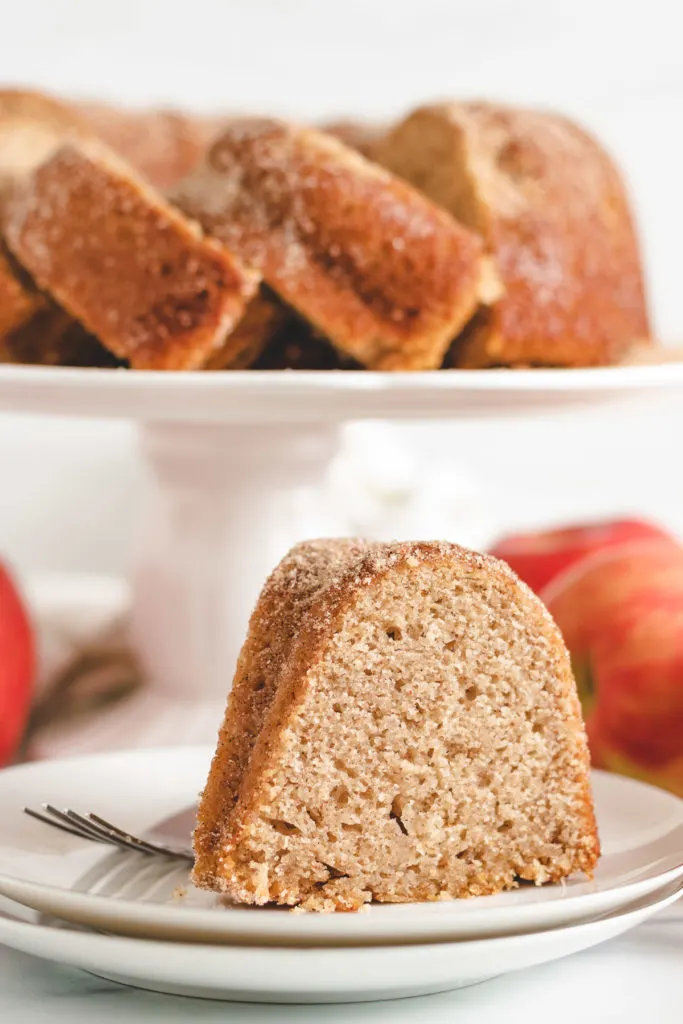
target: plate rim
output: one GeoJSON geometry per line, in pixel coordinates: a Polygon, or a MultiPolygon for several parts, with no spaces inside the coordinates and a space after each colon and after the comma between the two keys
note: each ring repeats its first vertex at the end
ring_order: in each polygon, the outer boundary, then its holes
{"type": "Polygon", "coordinates": [[[35,384],[92,388],[93,383],[114,389],[131,391],[152,387],[162,390],[173,390],[191,384],[193,388],[208,391],[244,391],[268,389],[287,393],[302,387],[314,392],[330,390],[342,392],[399,391],[410,387],[416,390],[515,391],[531,391],[617,388],[675,387],[683,383],[683,361],[663,363],[582,367],[498,368],[407,371],[263,370],[237,370],[221,373],[201,373],[185,370],[133,370],[110,368],[0,364],[0,385],[23,387],[35,384]]]}
{"type": "MultiPolygon", "coordinates": [[[[371,949],[374,955],[382,955],[387,959],[399,951],[405,956],[410,950],[439,947],[446,949],[469,947],[485,948],[495,944],[502,946],[506,944],[530,942],[539,936],[551,933],[577,933],[584,928],[597,928],[601,924],[614,919],[635,916],[645,909],[668,906],[683,896],[683,880],[668,882],[659,888],[652,898],[644,896],[630,901],[625,907],[589,920],[539,929],[526,933],[517,933],[461,940],[445,940],[430,942],[406,942],[399,944],[378,944],[371,949]]],[[[59,919],[56,925],[39,921],[33,922],[16,919],[0,909],[0,921],[22,926],[26,929],[36,929],[45,934],[53,931],[100,940],[101,945],[118,943],[122,941],[134,943],[140,948],[151,944],[161,950],[168,947],[169,942],[158,939],[147,939],[135,936],[121,936],[72,927],[64,927],[64,922],[59,919]]],[[[348,952],[367,952],[367,947],[359,945],[339,946],[302,947],[295,944],[276,946],[253,946],[255,944],[179,942],[173,941],[172,945],[188,951],[209,948],[216,951],[234,948],[248,950],[256,949],[276,958],[278,953],[318,953],[325,956],[348,952]]]]}
{"type": "MultiPolygon", "coordinates": [[[[363,927],[356,915],[336,915],[335,934],[327,939],[325,933],[329,915],[291,915],[280,909],[264,908],[256,914],[252,908],[230,907],[221,920],[215,908],[187,907],[177,904],[156,904],[74,892],[69,889],[0,872],[0,894],[30,906],[51,901],[69,914],[69,920],[85,922],[84,915],[92,921],[95,916],[114,922],[124,920],[134,926],[149,927],[151,907],[157,922],[151,925],[153,931],[162,923],[176,935],[193,931],[223,936],[223,944],[248,937],[252,942],[282,944],[288,940],[307,945],[311,942],[343,943],[360,942],[371,944],[381,941],[382,931],[401,926],[399,940],[403,945],[412,936],[430,934],[433,941],[467,935],[467,930],[501,932],[501,925],[487,924],[487,919],[517,920],[516,928],[535,928],[534,918],[552,917],[559,907],[570,910],[570,920],[601,913],[595,907],[611,893],[619,896],[618,906],[683,877],[683,856],[680,864],[637,880],[608,886],[596,893],[586,892],[573,893],[558,887],[557,898],[535,904],[482,908],[477,915],[457,920],[458,901],[426,904],[389,904],[378,908],[383,916],[358,940],[358,930],[363,927]],[[409,909],[418,907],[421,914],[431,915],[430,920],[412,924],[407,920],[409,909]]],[[[173,758],[179,755],[208,762],[213,750],[213,745],[198,744],[125,750],[81,757],[64,758],[52,763],[73,770],[93,761],[125,761],[133,757],[173,758]]],[[[644,782],[598,770],[598,777],[608,779],[610,785],[651,791],[673,804],[683,804],[677,796],[644,782]]],[[[4,777],[46,769],[48,762],[33,762],[5,769],[4,777]]]]}
{"type": "Polygon", "coordinates": [[[294,946],[277,949],[213,946],[129,938],[122,948],[121,938],[18,920],[7,914],[0,915],[0,943],[42,959],[109,977],[115,974],[121,983],[165,991],[172,970],[174,990],[197,995],[198,990],[226,993],[225,998],[240,998],[235,992],[248,992],[249,1001],[280,1001],[301,1001],[297,993],[307,1001],[331,1001],[330,993],[350,995],[350,1000],[391,997],[393,979],[401,976],[416,995],[431,992],[429,974],[447,989],[507,972],[497,968],[507,960],[509,971],[533,967],[597,946],[640,925],[681,897],[680,884],[655,900],[634,902],[626,910],[570,927],[560,927],[525,935],[513,935],[462,943],[407,944],[400,947],[302,949],[294,946]],[[423,981],[419,979],[427,958],[431,967],[423,981]],[[320,983],[309,986],[313,968],[320,983]],[[192,967],[198,954],[201,959],[201,970],[192,967]],[[344,966],[339,977],[340,955],[344,966]],[[17,936],[30,939],[17,942],[17,936]]]}
{"type": "Polygon", "coordinates": [[[348,371],[232,371],[223,373],[0,365],[0,412],[133,419],[141,422],[237,424],[282,424],[341,423],[356,419],[421,420],[456,420],[484,415],[516,415],[649,394],[683,389],[683,361],[651,365],[552,369],[446,370],[414,372],[348,371]]]}

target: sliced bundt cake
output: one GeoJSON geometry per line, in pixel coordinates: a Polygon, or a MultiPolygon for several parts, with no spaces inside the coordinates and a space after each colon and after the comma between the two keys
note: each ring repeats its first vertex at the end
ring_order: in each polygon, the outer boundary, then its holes
{"type": "Polygon", "coordinates": [[[369,900],[392,902],[439,899],[498,892],[524,879],[539,883],[559,880],[576,871],[592,872],[599,852],[590,788],[587,746],[569,660],[559,632],[541,602],[502,562],[446,543],[373,544],[348,540],[307,542],[294,548],[268,580],[253,614],[201,806],[195,836],[195,883],[243,902],[300,905],[309,909],[355,909],[369,900]]]}

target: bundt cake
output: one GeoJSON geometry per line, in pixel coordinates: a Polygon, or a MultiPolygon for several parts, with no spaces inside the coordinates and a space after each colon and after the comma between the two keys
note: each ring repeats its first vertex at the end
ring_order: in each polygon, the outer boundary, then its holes
{"type": "Polygon", "coordinates": [[[526,880],[539,884],[564,878],[576,871],[592,873],[599,851],[590,787],[587,745],[569,659],[560,634],[541,602],[502,562],[446,543],[373,544],[349,539],[303,543],[290,552],[267,581],[251,620],[199,812],[195,838],[194,883],[244,903],[276,903],[316,910],[354,910],[367,901],[404,902],[494,893],[526,880]]]}
{"type": "Polygon", "coordinates": [[[171,193],[172,200],[247,264],[262,272],[265,283],[345,354],[372,369],[400,370],[439,368],[451,342],[470,317],[478,303],[482,266],[480,238],[409,185],[367,160],[332,136],[274,120],[245,119],[233,122],[214,142],[201,166],[171,193]]]}
{"type": "Polygon", "coordinates": [[[619,172],[601,146],[590,135],[565,118],[551,113],[516,109],[484,102],[441,103],[416,110],[372,148],[373,158],[423,191],[465,225],[482,234],[503,286],[499,300],[480,314],[468,330],[456,341],[445,363],[449,366],[471,367],[532,365],[579,366],[607,364],[618,361],[633,343],[649,337],[640,255],[628,200],[619,172]]]}
{"type": "Polygon", "coordinates": [[[33,172],[13,196],[6,213],[6,241],[17,259],[58,303],[95,335],[117,357],[141,369],[189,369],[201,366],[218,349],[243,314],[258,285],[259,275],[246,269],[219,244],[202,236],[201,231],[147,186],[126,162],[99,143],[73,141],[59,148],[33,172]]]}
{"type": "Polygon", "coordinates": [[[75,358],[98,358],[104,345],[114,364],[146,369],[338,369],[423,370],[443,368],[585,366],[653,360],[640,254],[626,191],[615,164],[590,135],[562,116],[483,102],[442,103],[421,107],[390,130],[357,122],[329,123],[325,132],[271,119],[190,116],[171,110],[128,111],[101,104],[73,104],[33,91],[0,88],[0,359],[54,363],[74,361],[72,340],[60,351],[59,331],[51,329],[42,358],[38,333],[53,307],[62,306],[99,345],[76,345],[75,358]]]}

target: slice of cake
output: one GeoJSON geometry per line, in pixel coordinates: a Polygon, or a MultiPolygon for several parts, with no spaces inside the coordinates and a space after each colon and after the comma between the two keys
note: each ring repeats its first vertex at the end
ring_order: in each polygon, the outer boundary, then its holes
{"type": "Polygon", "coordinates": [[[588,366],[616,362],[635,341],[648,337],[649,329],[640,253],[629,202],[619,171],[598,141],[568,119],[554,113],[517,109],[485,102],[453,102],[422,107],[411,114],[374,147],[372,157],[419,188],[459,220],[482,235],[503,287],[498,301],[480,315],[454,344],[446,365],[468,367],[504,365],[588,366]]]}
{"type": "Polygon", "coordinates": [[[322,910],[352,910],[369,901],[402,902],[494,893],[514,886],[520,878],[539,883],[559,880],[578,870],[590,874],[600,853],[589,783],[588,750],[568,656],[557,627],[537,597],[500,561],[445,543],[374,544],[348,540],[307,542],[294,548],[267,581],[251,620],[198,817],[194,882],[244,903],[272,902],[322,910]]]}
{"type": "Polygon", "coordinates": [[[171,207],[122,160],[100,143],[73,141],[61,147],[30,175],[8,202],[5,221],[6,240],[13,253],[40,286],[117,357],[140,369],[193,369],[203,365],[221,345],[242,316],[259,283],[259,275],[243,267],[222,245],[204,237],[198,226],[171,207]]]}
{"type": "Polygon", "coordinates": [[[480,298],[480,279],[483,273],[480,238],[412,187],[329,135],[273,119],[233,121],[211,146],[203,164],[172,193],[172,200],[247,264],[260,270],[268,286],[344,353],[371,369],[414,370],[440,367],[450,343],[470,317],[480,298]]]}

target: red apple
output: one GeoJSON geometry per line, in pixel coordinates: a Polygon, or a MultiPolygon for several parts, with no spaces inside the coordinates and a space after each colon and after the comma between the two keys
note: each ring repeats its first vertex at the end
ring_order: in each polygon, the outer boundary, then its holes
{"type": "Polygon", "coordinates": [[[6,569],[0,563],[0,766],[6,765],[12,760],[18,749],[25,730],[30,709],[35,665],[35,652],[33,636],[29,620],[18,591],[6,569]]]}
{"type": "Polygon", "coordinates": [[[528,533],[513,534],[501,539],[491,550],[491,554],[507,562],[522,580],[538,593],[554,578],[568,567],[594,551],[616,546],[637,540],[655,538],[669,538],[668,534],[657,526],[637,519],[618,520],[589,523],[575,526],[528,533]]]}
{"type": "Polygon", "coordinates": [[[571,654],[585,716],[593,764],[644,779],[683,795],[683,547],[673,540],[650,538],[595,552],[556,577],[540,594],[561,629],[571,654]]]}

